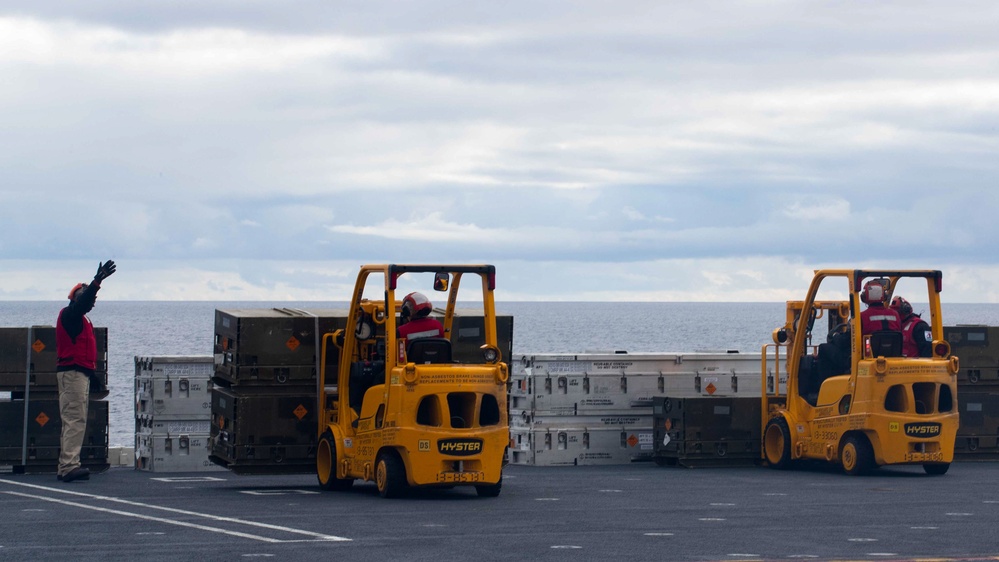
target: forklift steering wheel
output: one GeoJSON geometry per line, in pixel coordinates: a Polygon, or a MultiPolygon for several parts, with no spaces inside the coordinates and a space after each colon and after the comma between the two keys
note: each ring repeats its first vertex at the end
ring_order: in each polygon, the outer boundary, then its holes
{"type": "Polygon", "coordinates": [[[837,325],[830,329],[827,335],[827,343],[832,343],[832,339],[834,335],[841,332],[845,332],[849,330],[850,326],[850,322],[845,322],[837,325]]]}

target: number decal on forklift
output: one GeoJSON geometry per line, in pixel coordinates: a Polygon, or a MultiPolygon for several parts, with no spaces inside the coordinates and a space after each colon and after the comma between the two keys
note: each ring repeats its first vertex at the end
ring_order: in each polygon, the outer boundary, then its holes
{"type": "Polygon", "coordinates": [[[900,426],[899,422],[890,422],[889,425],[889,432],[895,433],[899,432],[900,426]]]}
{"type": "Polygon", "coordinates": [[[483,474],[480,472],[466,472],[462,473],[448,472],[438,473],[437,480],[438,482],[449,483],[469,483],[481,481],[483,474]]]}
{"type": "Polygon", "coordinates": [[[419,440],[418,445],[418,450],[422,452],[425,451],[429,451],[431,450],[430,441],[428,440],[419,440]]]}

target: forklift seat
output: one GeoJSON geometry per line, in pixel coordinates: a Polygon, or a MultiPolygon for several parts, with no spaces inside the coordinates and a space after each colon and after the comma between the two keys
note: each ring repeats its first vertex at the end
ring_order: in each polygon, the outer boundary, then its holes
{"type": "Polygon", "coordinates": [[[871,352],[873,357],[902,357],[903,337],[901,332],[889,330],[874,331],[870,337],[870,342],[871,352]]]}
{"type": "Polygon", "coordinates": [[[407,350],[407,360],[411,362],[420,364],[441,363],[452,363],[452,351],[450,339],[442,338],[421,338],[410,341],[407,350]]]}

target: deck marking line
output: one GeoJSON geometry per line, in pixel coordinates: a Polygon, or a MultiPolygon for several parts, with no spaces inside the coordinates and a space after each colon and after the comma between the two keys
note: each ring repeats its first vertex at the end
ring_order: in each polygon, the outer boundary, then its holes
{"type": "Polygon", "coordinates": [[[150,478],[150,480],[171,483],[194,482],[221,482],[226,481],[226,479],[208,476],[200,476],[196,477],[156,477],[150,478]]]}
{"type": "Polygon", "coordinates": [[[102,507],[88,505],[70,501],[33,495],[17,492],[12,492],[8,491],[7,493],[12,495],[35,499],[107,513],[163,523],[230,535],[250,539],[273,543],[282,542],[278,539],[268,538],[235,531],[231,531],[197,524],[174,520],[144,515],[102,507]]]}
{"type": "Polygon", "coordinates": [[[249,495],[268,496],[275,495],[298,494],[302,495],[319,494],[320,492],[311,490],[293,489],[275,489],[273,490],[246,490],[240,491],[240,493],[249,495]]]}
{"type": "MultiPolygon", "coordinates": [[[[185,515],[205,518],[213,520],[263,528],[295,534],[310,536],[325,541],[351,541],[352,539],[286,527],[228,517],[219,516],[185,510],[130,501],[112,497],[95,495],[67,490],[0,479],[0,483],[4,483],[73,495],[86,498],[114,502],[132,506],[160,510],[185,515]]],[[[47,499],[40,496],[36,496],[43,499],[47,499]]],[[[12,494],[15,492],[6,492],[12,494]]]]}

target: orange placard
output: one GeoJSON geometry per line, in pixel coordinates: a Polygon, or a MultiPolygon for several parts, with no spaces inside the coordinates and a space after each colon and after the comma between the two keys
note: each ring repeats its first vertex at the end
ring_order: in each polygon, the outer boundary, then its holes
{"type": "Polygon", "coordinates": [[[38,353],[42,352],[45,348],[46,347],[43,342],[39,339],[33,343],[32,348],[36,353],[38,353]]]}
{"type": "Polygon", "coordinates": [[[293,336],[288,339],[286,346],[292,351],[296,350],[300,345],[300,341],[293,336]]]}
{"type": "Polygon", "coordinates": [[[35,419],[35,420],[40,426],[44,427],[50,419],[44,412],[41,412],[35,419]]]}
{"type": "Polygon", "coordinates": [[[293,412],[294,414],[300,421],[307,415],[308,411],[304,406],[300,404],[293,412]]]}

